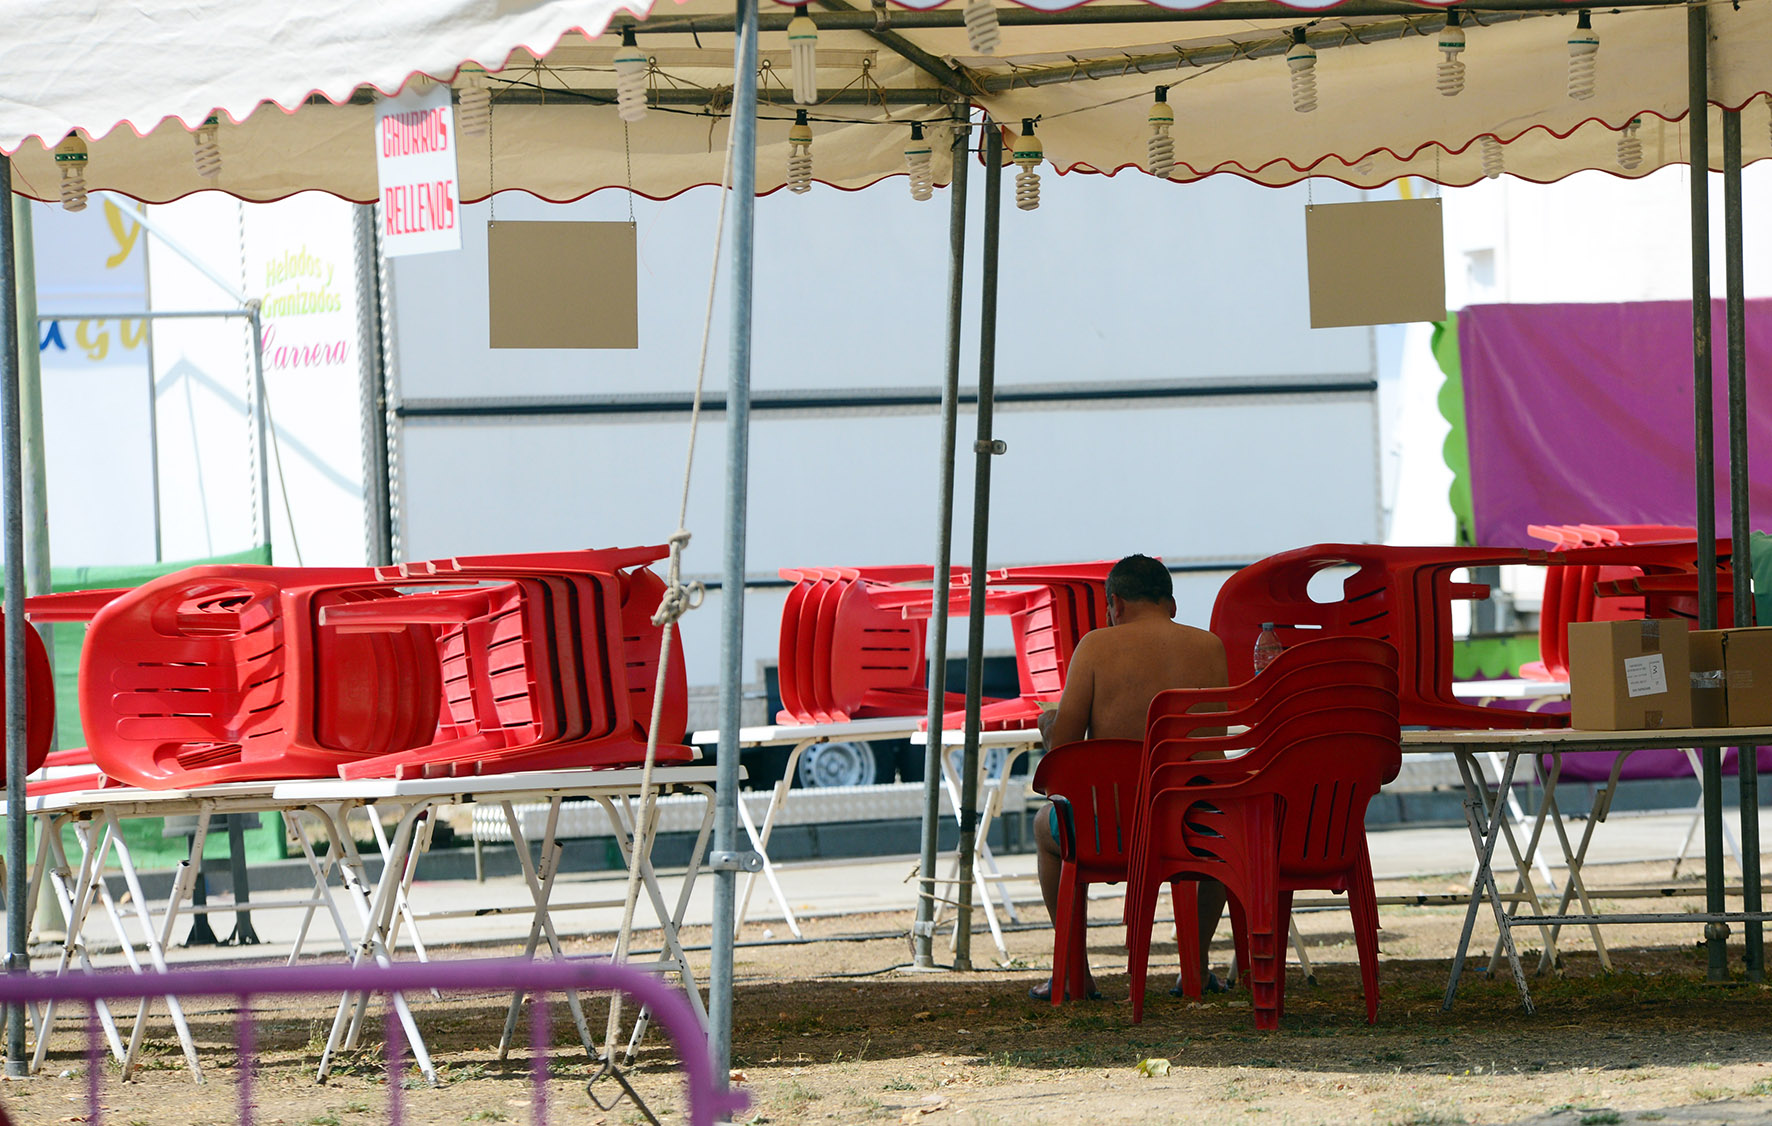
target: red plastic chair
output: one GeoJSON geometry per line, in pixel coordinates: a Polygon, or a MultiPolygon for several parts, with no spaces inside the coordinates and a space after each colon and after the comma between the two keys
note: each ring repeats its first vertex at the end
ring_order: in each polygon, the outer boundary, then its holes
{"type": "MultiPolygon", "coordinates": [[[[1085,740],[1058,748],[1042,757],[1031,785],[1051,799],[1055,809],[1062,866],[1058,891],[1058,908],[1055,922],[1051,1004],[1058,1005],[1080,990],[1088,979],[1086,923],[1088,888],[1093,884],[1114,884],[1126,881],[1142,743],[1135,740],[1085,740]]],[[[1176,898],[1177,928],[1182,929],[1181,898],[1176,898]]]]}
{"type": "Polygon", "coordinates": [[[1547,562],[1546,553],[1512,549],[1450,548],[1403,548],[1374,545],[1330,544],[1304,548],[1270,557],[1234,574],[1221,589],[1213,611],[1212,630],[1224,641],[1233,679],[1251,672],[1250,654],[1263,622],[1274,622],[1282,642],[1293,643],[1324,636],[1366,636],[1389,642],[1400,651],[1404,673],[1398,694],[1404,723],[1448,727],[1543,727],[1567,725],[1565,717],[1491,709],[1462,702],[1453,694],[1450,601],[1488,596],[1486,586],[1452,581],[1453,572],[1469,567],[1547,562]],[[1320,603],[1309,594],[1309,580],[1318,572],[1353,567],[1339,600],[1320,603]]]}
{"type": "MultiPolygon", "coordinates": [[[[1146,881],[1190,875],[1220,881],[1241,908],[1247,972],[1258,1029],[1275,1029],[1283,1012],[1284,970],[1292,893],[1314,888],[1348,893],[1360,958],[1368,1021],[1375,1023],[1378,1005],[1377,946],[1378,919],[1363,820],[1368,802],[1401,756],[1396,734],[1330,730],[1290,743],[1256,773],[1240,776],[1224,764],[1205,762],[1192,766],[1204,779],[1225,775],[1228,779],[1158,790],[1148,808],[1152,831],[1146,881]]],[[[1140,888],[1140,911],[1128,936],[1135,1022],[1142,1020],[1142,1001],[1150,924],[1147,888],[1140,888]]]]}
{"type": "MultiPolygon", "coordinates": [[[[1159,805],[1173,806],[1180,798],[1158,798],[1167,791],[1196,792],[1203,783],[1221,786],[1262,777],[1295,745],[1334,734],[1389,741],[1391,752],[1371,789],[1394,776],[1400,765],[1396,719],[1397,651],[1384,642],[1365,638],[1331,638],[1305,643],[1283,652],[1258,678],[1229,688],[1169,691],[1154,698],[1147,722],[1126,902],[1129,962],[1133,976],[1135,1020],[1141,1015],[1156,888],[1190,872],[1186,867],[1162,862],[1159,805]],[[1201,759],[1204,753],[1247,752],[1231,759],[1201,759]],[[1215,729],[1210,736],[1185,737],[1204,728],[1215,729]],[[1225,726],[1244,725],[1248,728],[1219,734],[1225,726]]],[[[1187,925],[1178,927],[1184,993],[1199,995],[1197,934],[1187,925]]],[[[1252,966],[1251,926],[1233,888],[1232,917],[1241,966],[1252,966]]],[[[1191,917],[1192,888],[1177,896],[1177,917],[1191,917]]],[[[1210,872],[1191,871],[1196,878],[1219,878],[1210,872]]],[[[1281,920],[1282,965],[1286,919],[1281,920]]],[[[1368,1003],[1376,1006],[1375,982],[1368,1003]]],[[[1318,764],[1333,773],[1333,761],[1318,764]]]]}

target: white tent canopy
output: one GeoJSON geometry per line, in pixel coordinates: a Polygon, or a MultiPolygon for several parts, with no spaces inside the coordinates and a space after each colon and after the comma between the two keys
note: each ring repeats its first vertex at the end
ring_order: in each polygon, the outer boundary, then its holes
{"type": "MultiPolygon", "coordinates": [[[[910,122],[948,122],[973,104],[1008,124],[1035,117],[1047,160],[1060,171],[1114,172],[1146,166],[1147,112],[1157,85],[1171,86],[1177,181],[1225,172],[1280,186],[1315,174],[1369,187],[1409,174],[1464,185],[1496,170],[1542,182],[1592,168],[1635,177],[1687,159],[1685,5],[1634,6],[1594,14],[1600,44],[1594,97],[1569,97],[1567,44],[1576,13],[1516,11],[1517,0],[1464,9],[1466,86],[1455,98],[1435,91],[1441,8],[1368,2],[1297,13],[1269,4],[1226,4],[1204,10],[1096,1],[1058,12],[1002,5],[1002,44],[992,56],[971,51],[959,9],[889,10],[884,35],[875,35],[875,15],[838,0],[817,0],[805,10],[819,22],[819,103],[811,107],[815,180],[852,189],[904,172],[910,122]],[[1297,26],[1317,50],[1318,109],[1295,112],[1285,51],[1297,26]],[[1635,119],[1644,156],[1633,169],[1620,166],[1619,133],[1635,119]]],[[[9,94],[0,103],[0,148],[14,155],[15,189],[43,200],[59,196],[52,147],[74,127],[88,139],[87,185],[158,203],[211,187],[259,202],[312,188],[364,203],[377,197],[372,124],[375,92],[399,90],[415,74],[491,88],[494,110],[488,136],[462,138],[463,198],[516,188],[556,202],[619,186],[659,199],[719,179],[731,98],[731,8],[722,0],[661,4],[636,29],[653,63],[651,112],[625,129],[614,108],[613,29],[635,21],[611,0],[463,0],[415,9],[324,0],[299,10],[218,0],[195,4],[145,0],[128,6],[44,5],[22,11],[0,52],[9,94]],[[213,181],[196,173],[190,129],[217,114],[222,171],[213,181]],[[486,80],[457,71],[467,61],[493,72],[486,80]]],[[[1711,104],[1744,111],[1744,159],[1772,156],[1772,0],[1712,3],[1711,104]]],[[[783,6],[765,5],[760,74],[758,192],[784,186],[793,110],[783,6]]],[[[935,180],[947,183],[949,146],[934,128],[935,180]]]]}

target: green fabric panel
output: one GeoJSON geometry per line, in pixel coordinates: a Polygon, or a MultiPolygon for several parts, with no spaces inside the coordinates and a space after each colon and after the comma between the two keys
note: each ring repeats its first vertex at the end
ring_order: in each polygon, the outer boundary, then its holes
{"type": "Polygon", "coordinates": [[[1750,561],[1756,624],[1772,626],[1772,534],[1754,530],[1750,535],[1750,561]]]}
{"type": "MultiPolygon", "coordinates": [[[[135,587],[161,576],[195,566],[271,563],[270,547],[262,546],[239,552],[206,559],[126,566],[52,568],[51,585],[55,592],[135,587]]],[[[57,714],[57,748],[84,747],[86,741],[79,718],[78,689],[79,657],[87,627],[81,623],[53,623],[51,653],[55,674],[57,714]]],[[[124,838],[142,871],[175,866],[187,856],[188,838],[164,838],[162,818],[145,818],[123,821],[124,838]]],[[[261,815],[262,827],[244,833],[248,862],[283,859],[287,854],[282,823],[275,814],[261,815]]],[[[229,851],[226,832],[212,833],[206,841],[205,857],[226,859],[229,851]]],[[[75,856],[79,847],[71,828],[64,833],[65,847],[75,856]]],[[[35,838],[30,839],[34,855],[35,838]]]]}
{"type": "Polygon", "coordinates": [[[1516,677],[1520,666],[1540,658],[1538,639],[1535,634],[1515,634],[1453,641],[1454,679],[1504,679],[1516,677]]]}
{"type": "Polygon", "coordinates": [[[1449,491],[1449,501],[1455,520],[1455,544],[1474,545],[1474,513],[1469,474],[1469,458],[1456,313],[1449,313],[1446,321],[1434,324],[1431,345],[1436,361],[1446,377],[1438,397],[1440,411],[1451,427],[1443,447],[1444,460],[1453,473],[1453,481],[1449,491]]]}
{"type": "MultiPolygon", "coordinates": [[[[188,857],[189,836],[164,837],[164,821],[160,818],[132,818],[121,821],[124,840],[131,852],[137,870],[143,872],[173,868],[188,857]]],[[[280,814],[267,812],[260,814],[261,827],[246,830],[243,836],[248,864],[286,859],[285,835],[280,814]]],[[[229,857],[228,833],[219,821],[213,821],[205,841],[204,855],[207,860],[224,861],[229,857]]],[[[63,829],[63,847],[71,862],[76,864],[80,851],[74,829],[69,825],[63,829]]],[[[27,831],[27,859],[34,859],[37,849],[37,828],[33,824],[27,831]]],[[[107,870],[118,870],[114,853],[107,864],[107,870]]],[[[0,815],[0,827],[6,819],[0,815]]]]}

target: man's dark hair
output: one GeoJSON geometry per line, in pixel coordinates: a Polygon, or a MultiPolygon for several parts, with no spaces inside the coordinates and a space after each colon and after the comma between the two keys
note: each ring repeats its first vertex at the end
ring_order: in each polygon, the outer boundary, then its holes
{"type": "Polygon", "coordinates": [[[1110,571],[1107,580],[1107,591],[1110,596],[1119,596],[1123,601],[1159,604],[1173,598],[1173,585],[1169,570],[1158,560],[1139,553],[1122,558],[1110,571]]]}

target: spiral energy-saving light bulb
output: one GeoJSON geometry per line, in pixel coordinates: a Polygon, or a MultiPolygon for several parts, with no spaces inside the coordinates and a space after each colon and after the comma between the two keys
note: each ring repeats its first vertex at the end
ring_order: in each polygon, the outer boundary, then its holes
{"type": "Polygon", "coordinates": [[[1504,170],[1503,148],[1498,139],[1490,134],[1481,138],[1481,153],[1483,173],[1487,179],[1498,179],[1504,170]]]}
{"type": "Polygon", "coordinates": [[[87,205],[87,189],[85,179],[85,172],[88,156],[87,146],[77,132],[72,132],[57,145],[53,157],[61,173],[60,196],[64,209],[71,212],[83,211],[87,205]]]}
{"type": "Polygon", "coordinates": [[[789,129],[790,154],[788,163],[787,188],[798,195],[810,191],[812,172],[812,134],[805,110],[797,110],[795,123],[789,129]]]}
{"type": "Polygon", "coordinates": [[[818,34],[816,23],[801,9],[787,25],[787,36],[789,41],[794,101],[801,104],[816,103],[818,90],[816,57],[818,34]]]}
{"type": "Polygon", "coordinates": [[[907,162],[911,195],[915,201],[928,201],[933,195],[932,144],[925,139],[922,125],[914,122],[911,127],[911,136],[903,151],[907,162]]]}
{"type": "Polygon", "coordinates": [[[1569,60],[1568,87],[1569,98],[1576,100],[1590,100],[1594,95],[1599,38],[1592,29],[1589,10],[1582,10],[1578,16],[1577,28],[1568,39],[1569,60]]]}
{"type": "Polygon", "coordinates": [[[622,121],[631,123],[643,120],[646,110],[646,81],[649,69],[649,57],[638,48],[632,27],[623,29],[621,46],[614,57],[613,63],[616,75],[618,108],[618,115],[622,121]]]}
{"type": "Polygon", "coordinates": [[[964,20],[967,30],[970,49],[976,54],[993,55],[1000,43],[1000,23],[998,14],[991,0],[968,0],[964,12],[964,20]]]}
{"type": "Polygon", "coordinates": [[[1641,123],[1640,118],[1633,118],[1620,133],[1617,144],[1617,162],[1622,169],[1629,171],[1637,169],[1641,164],[1643,156],[1643,145],[1639,134],[1641,123]]]}
{"type": "Polygon", "coordinates": [[[1012,160],[1021,170],[1016,177],[1016,203],[1018,208],[1025,211],[1037,209],[1039,205],[1040,179],[1036,170],[1043,160],[1043,144],[1035,134],[1033,119],[1024,119],[1021,133],[1015,141],[1011,154],[1012,160]]]}
{"type": "Polygon", "coordinates": [[[462,67],[458,76],[459,84],[456,112],[456,125],[462,135],[483,135],[489,130],[491,111],[491,96],[489,88],[484,84],[485,72],[480,66],[469,64],[462,67]]]}
{"type": "Polygon", "coordinates": [[[1174,143],[1170,132],[1174,122],[1174,114],[1166,99],[1168,87],[1159,85],[1155,92],[1155,100],[1150,108],[1147,121],[1150,127],[1150,135],[1147,140],[1147,169],[1151,175],[1165,179],[1170,177],[1174,164],[1174,143]]]}
{"type": "Polygon", "coordinates": [[[1291,91],[1295,111],[1303,113],[1314,111],[1317,107],[1317,87],[1315,69],[1317,58],[1316,51],[1306,42],[1304,27],[1292,29],[1292,45],[1285,58],[1290,71],[1291,91]]]}
{"type": "Polygon", "coordinates": [[[1466,37],[1461,25],[1461,18],[1457,9],[1448,12],[1447,22],[1438,39],[1437,46],[1443,57],[1437,68],[1437,88],[1442,96],[1457,96],[1463,90],[1465,83],[1465,66],[1458,57],[1466,48],[1466,37]]]}
{"type": "Polygon", "coordinates": [[[212,179],[219,175],[222,165],[222,158],[219,150],[218,137],[219,122],[217,116],[211,114],[194,132],[193,160],[198,174],[203,178],[212,179]]]}

